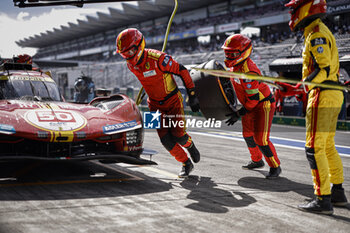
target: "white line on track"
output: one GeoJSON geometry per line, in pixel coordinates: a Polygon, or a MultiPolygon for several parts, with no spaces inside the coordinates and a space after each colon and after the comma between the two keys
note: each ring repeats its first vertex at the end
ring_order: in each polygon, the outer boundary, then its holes
{"type": "Polygon", "coordinates": [[[143,168],[154,172],[165,176],[172,179],[181,179],[176,174],[168,172],[169,171],[162,170],[154,167],[142,166],[143,165],[139,166],[143,168]]]}
{"type": "MultiPolygon", "coordinates": [[[[194,134],[212,137],[225,139],[237,141],[245,141],[242,137],[242,135],[241,134],[239,137],[237,133],[231,134],[227,132],[219,133],[225,135],[219,135],[215,134],[220,132],[212,132],[214,133],[206,132],[199,132],[191,131],[190,134],[194,134]]],[[[305,149],[300,147],[284,145],[282,144],[274,143],[275,146],[292,149],[300,150],[304,151],[305,149]]],[[[280,139],[297,141],[299,142],[303,142],[305,141],[285,138],[275,137],[270,137],[273,138],[280,139]]],[[[340,156],[346,157],[350,157],[350,154],[347,154],[339,153],[340,156]]],[[[350,147],[344,146],[340,146],[342,147],[350,149],[350,147]]]]}
{"type": "Polygon", "coordinates": [[[166,178],[177,179],[182,180],[184,178],[179,178],[177,174],[172,173],[155,167],[147,165],[134,165],[130,166],[130,164],[125,164],[121,163],[117,165],[128,169],[139,168],[145,169],[163,176],[168,177],[166,178]]]}

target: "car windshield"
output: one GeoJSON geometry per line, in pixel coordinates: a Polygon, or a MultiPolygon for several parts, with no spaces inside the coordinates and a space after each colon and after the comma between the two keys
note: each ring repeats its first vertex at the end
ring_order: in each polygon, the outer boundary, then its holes
{"type": "Polygon", "coordinates": [[[44,80],[40,77],[23,77],[19,76],[15,77],[11,75],[10,77],[0,81],[0,99],[16,99],[37,100],[41,100],[46,101],[44,100],[55,101],[62,101],[58,88],[53,80],[48,81],[44,80]]]}

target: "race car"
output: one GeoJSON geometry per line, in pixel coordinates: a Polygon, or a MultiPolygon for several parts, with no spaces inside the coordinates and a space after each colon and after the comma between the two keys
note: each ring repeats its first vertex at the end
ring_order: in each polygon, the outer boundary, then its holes
{"type": "MultiPolygon", "coordinates": [[[[153,161],[141,158],[140,155],[144,152],[143,145],[144,132],[141,115],[133,100],[122,94],[96,98],[88,104],[78,104],[66,102],[61,95],[58,87],[50,75],[43,72],[33,70],[31,64],[14,63],[13,61],[3,61],[0,71],[0,161],[17,160],[88,160],[97,159],[103,162],[122,162],[132,164],[157,164],[153,161]]],[[[146,153],[150,155],[154,152],[146,153]]]]}

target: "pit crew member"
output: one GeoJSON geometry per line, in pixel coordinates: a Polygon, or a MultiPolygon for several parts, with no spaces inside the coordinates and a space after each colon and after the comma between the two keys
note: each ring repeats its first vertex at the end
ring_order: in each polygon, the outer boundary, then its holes
{"type": "MultiPolygon", "coordinates": [[[[199,102],[195,94],[194,84],[187,69],[182,65],[177,62],[169,55],[157,50],[145,48],[145,39],[142,33],[138,30],[134,28],[130,28],[122,31],[118,36],[116,41],[117,45],[117,52],[127,61],[127,65],[130,70],[136,76],[143,86],[145,91],[148,95],[148,104],[150,111],[161,111],[162,117],[175,116],[168,120],[176,122],[185,121],[184,116],[183,98],[175,80],[173,75],[180,76],[187,90],[189,97],[189,105],[193,111],[199,111],[199,102]]],[[[194,163],[200,162],[200,154],[193,142],[191,138],[187,133],[185,128],[178,125],[167,128],[163,127],[157,130],[160,140],[163,145],[177,161],[181,162],[183,166],[181,171],[178,177],[187,177],[193,169],[193,164],[182,147],[187,149],[194,163]]]]}
{"type": "Polygon", "coordinates": [[[77,78],[74,85],[75,92],[74,95],[74,102],[79,103],[89,103],[95,96],[95,87],[94,83],[91,78],[91,77],[86,76],[82,76],[82,77],[77,78]]]}
{"type": "MultiPolygon", "coordinates": [[[[273,144],[269,139],[270,129],[276,105],[275,100],[269,88],[266,84],[254,80],[230,79],[233,85],[238,99],[243,106],[237,111],[231,114],[229,119],[226,123],[232,126],[241,116],[243,129],[243,135],[251,155],[251,161],[246,165],[241,167],[244,169],[254,169],[263,167],[264,163],[262,159],[263,155],[270,168],[269,172],[265,177],[269,179],[277,178],[281,172],[280,162],[273,144]]],[[[257,75],[261,75],[260,71],[256,65],[249,56],[252,50],[252,41],[246,36],[238,34],[234,34],[227,38],[222,47],[225,53],[225,64],[231,71],[257,75]]]]}
{"type": "MultiPolygon", "coordinates": [[[[308,102],[306,112],[306,142],[305,147],[307,159],[309,162],[313,179],[315,199],[305,204],[298,205],[299,210],[330,215],[333,213],[333,206],[345,206],[347,201],[342,184],[344,180],[342,161],[335,147],[334,137],[336,130],[337,120],[343,101],[343,93],[339,90],[320,88],[313,85],[308,85],[308,102]],[[333,185],[331,189],[331,182],[333,185]]],[[[339,79],[339,57],[336,42],[334,37],[328,28],[321,20],[326,14],[326,0],[292,0],[284,6],[291,8],[290,9],[291,18],[289,24],[292,31],[302,30],[304,34],[304,41],[302,77],[304,81],[309,81],[317,83],[338,83],[339,79]]]]}

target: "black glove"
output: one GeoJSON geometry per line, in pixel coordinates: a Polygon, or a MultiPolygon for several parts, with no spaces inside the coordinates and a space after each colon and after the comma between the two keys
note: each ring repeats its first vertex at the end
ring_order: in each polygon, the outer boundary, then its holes
{"type": "Polygon", "coordinates": [[[238,110],[238,112],[239,116],[243,116],[248,112],[246,108],[243,106],[238,110]]]}
{"type": "Polygon", "coordinates": [[[199,101],[197,97],[196,96],[194,88],[188,90],[189,99],[188,103],[189,102],[190,107],[193,113],[194,112],[198,112],[200,110],[199,101]]]}
{"type": "Polygon", "coordinates": [[[235,124],[241,116],[244,116],[248,111],[242,106],[241,108],[234,112],[226,115],[226,116],[230,117],[225,123],[230,126],[231,125],[235,124]]]}
{"type": "Polygon", "coordinates": [[[239,116],[238,112],[234,112],[226,115],[227,117],[231,117],[225,122],[228,126],[233,125],[238,121],[239,117],[239,116]]]}

